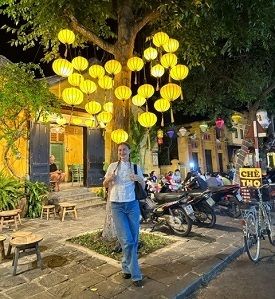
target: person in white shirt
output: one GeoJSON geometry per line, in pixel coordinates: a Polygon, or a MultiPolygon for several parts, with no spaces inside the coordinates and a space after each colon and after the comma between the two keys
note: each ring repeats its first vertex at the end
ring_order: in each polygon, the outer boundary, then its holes
{"type": "Polygon", "coordinates": [[[118,161],[110,164],[107,170],[103,184],[108,190],[111,203],[112,214],[117,234],[118,239],[122,248],[123,255],[122,262],[122,277],[126,279],[132,278],[133,284],[138,287],[142,286],[142,274],[138,262],[138,239],[139,235],[140,213],[139,203],[135,196],[135,181],[138,181],[144,189],[145,186],[143,174],[140,167],[137,164],[137,174],[134,173],[134,164],[130,162],[130,144],[123,142],[118,145],[118,161]]]}

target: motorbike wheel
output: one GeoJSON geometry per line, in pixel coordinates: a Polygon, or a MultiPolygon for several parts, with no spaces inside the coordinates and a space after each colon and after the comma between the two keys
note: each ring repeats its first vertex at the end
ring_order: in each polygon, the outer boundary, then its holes
{"type": "Polygon", "coordinates": [[[181,208],[177,207],[178,208],[171,208],[171,213],[168,221],[167,222],[168,226],[172,229],[175,234],[182,236],[187,236],[190,232],[192,228],[192,222],[190,218],[186,215],[185,211],[181,208]]]}
{"type": "Polygon", "coordinates": [[[228,208],[227,213],[230,217],[235,218],[237,218],[241,216],[240,202],[233,196],[228,199],[228,208]]]}
{"type": "Polygon", "coordinates": [[[212,228],[215,225],[216,221],[216,215],[213,208],[212,208],[205,204],[201,204],[195,208],[195,213],[196,221],[206,227],[212,228]]]}

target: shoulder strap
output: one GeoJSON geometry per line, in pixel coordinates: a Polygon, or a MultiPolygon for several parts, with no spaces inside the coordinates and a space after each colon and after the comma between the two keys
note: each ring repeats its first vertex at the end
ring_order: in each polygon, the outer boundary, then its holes
{"type": "Polygon", "coordinates": [[[134,173],[137,174],[137,166],[138,165],[134,164],[134,173]]]}

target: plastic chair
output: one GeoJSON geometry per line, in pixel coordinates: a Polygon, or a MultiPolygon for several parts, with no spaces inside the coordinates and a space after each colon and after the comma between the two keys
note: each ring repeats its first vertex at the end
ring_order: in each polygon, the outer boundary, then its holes
{"type": "Polygon", "coordinates": [[[79,182],[83,182],[83,176],[84,178],[83,170],[83,166],[81,163],[79,166],[79,182]]]}
{"type": "Polygon", "coordinates": [[[74,182],[80,183],[79,170],[79,165],[75,164],[71,166],[72,183],[72,186],[74,182]]]}

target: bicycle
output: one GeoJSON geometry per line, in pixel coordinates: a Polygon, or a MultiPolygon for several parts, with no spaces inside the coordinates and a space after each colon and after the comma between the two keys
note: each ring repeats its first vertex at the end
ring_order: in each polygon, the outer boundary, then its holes
{"type": "Polygon", "coordinates": [[[274,234],[274,229],[272,228],[271,215],[271,205],[267,202],[263,201],[262,193],[262,189],[267,187],[270,185],[266,184],[256,189],[259,200],[251,203],[251,206],[243,211],[243,218],[244,248],[247,253],[250,260],[256,263],[259,259],[260,255],[260,243],[262,238],[264,241],[266,234],[270,242],[275,247],[274,234]]]}

